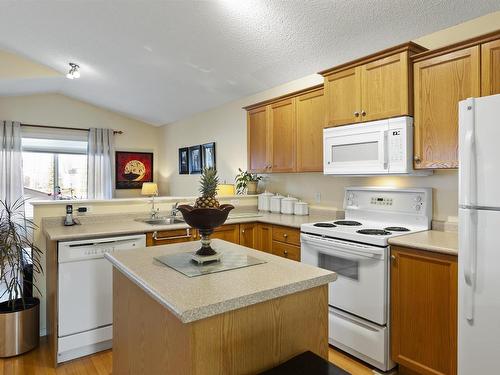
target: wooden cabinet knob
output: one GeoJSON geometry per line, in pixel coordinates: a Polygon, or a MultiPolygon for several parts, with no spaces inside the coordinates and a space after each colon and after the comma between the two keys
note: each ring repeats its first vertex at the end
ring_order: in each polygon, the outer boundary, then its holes
{"type": "Polygon", "coordinates": [[[366,112],[363,110],[362,109],[361,114],[362,116],[366,116],[366,112]]]}
{"type": "Polygon", "coordinates": [[[245,230],[244,229],[240,232],[244,234],[245,232],[245,230]]]}
{"type": "Polygon", "coordinates": [[[359,117],[360,113],[357,111],[356,111],[353,113],[355,117],[359,117]]]}
{"type": "Polygon", "coordinates": [[[283,237],[286,239],[288,236],[289,235],[285,233],[284,235],[283,233],[283,237]]]}
{"type": "Polygon", "coordinates": [[[284,250],[286,251],[283,252],[286,257],[288,255],[288,251],[284,250]]]}
{"type": "Polygon", "coordinates": [[[414,158],[415,163],[420,164],[421,162],[421,158],[417,155],[415,155],[414,158]]]}

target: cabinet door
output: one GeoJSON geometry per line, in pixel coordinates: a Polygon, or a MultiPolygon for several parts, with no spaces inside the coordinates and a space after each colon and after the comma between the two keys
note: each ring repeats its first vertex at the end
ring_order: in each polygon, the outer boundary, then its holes
{"type": "Polygon", "coordinates": [[[481,47],[481,74],[482,78],[481,89],[481,95],[484,96],[492,95],[500,93],[500,40],[496,40],[491,42],[483,44],[481,47]]]}
{"type": "Polygon", "coordinates": [[[479,46],[472,47],[414,63],[414,98],[415,102],[414,117],[415,132],[414,147],[415,168],[458,168],[458,101],[471,97],[477,97],[480,93],[480,79],[479,46]]]}
{"type": "Polygon", "coordinates": [[[403,52],[382,59],[371,62],[361,66],[361,121],[369,121],[410,114],[409,103],[408,68],[408,52],[403,52]]]}
{"type": "Polygon", "coordinates": [[[456,374],[457,358],[457,261],[456,257],[422,251],[392,247],[391,278],[391,317],[392,327],[391,331],[392,353],[393,360],[403,366],[420,374],[456,374]]]}
{"type": "Polygon", "coordinates": [[[196,231],[190,227],[185,229],[172,230],[162,231],[157,231],[151,232],[146,234],[146,246],[152,246],[165,245],[175,243],[185,242],[194,240],[196,236],[196,231]]]}
{"type": "Polygon", "coordinates": [[[272,225],[264,224],[259,224],[257,228],[257,231],[256,244],[255,248],[262,251],[270,253],[272,252],[272,225]]]}
{"type": "Polygon", "coordinates": [[[323,89],[318,90],[298,96],[296,100],[297,134],[297,172],[311,172],[315,171],[319,172],[323,171],[323,131],[325,120],[325,107],[323,89]]]}
{"type": "Polygon", "coordinates": [[[216,238],[224,240],[230,242],[238,244],[240,243],[240,241],[239,224],[227,224],[229,225],[224,225],[215,229],[214,232],[210,237],[212,238],[216,238]]]}
{"type": "Polygon", "coordinates": [[[257,230],[258,224],[254,223],[244,223],[239,225],[240,234],[239,237],[239,243],[240,245],[252,248],[256,248],[257,238],[257,230]]]}
{"type": "Polygon", "coordinates": [[[296,129],[295,106],[295,98],[291,98],[274,103],[270,105],[271,146],[272,172],[294,172],[296,168],[296,129]]]}
{"type": "Polygon", "coordinates": [[[248,111],[247,116],[247,138],[248,160],[248,170],[252,172],[265,172],[270,168],[268,157],[268,140],[269,136],[268,125],[268,115],[265,105],[248,111]]]}
{"type": "Polygon", "coordinates": [[[326,127],[354,123],[360,121],[361,101],[361,86],[360,67],[356,67],[337,72],[325,77],[324,83],[326,107],[326,127]]]}

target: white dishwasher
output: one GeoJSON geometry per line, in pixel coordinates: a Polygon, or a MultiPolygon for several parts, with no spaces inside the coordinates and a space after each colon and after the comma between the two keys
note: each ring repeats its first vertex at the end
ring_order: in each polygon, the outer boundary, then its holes
{"type": "Polygon", "coordinates": [[[58,242],[58,263],[59,269],[58,276],[58,362],[63,362],[110,348],[112,344],[112,264],[104,258],[104,253],[111,252],[124,251],[139,248],[145,248],[147,238],[143,235],[135,235],[64,242],[58,242]]]}

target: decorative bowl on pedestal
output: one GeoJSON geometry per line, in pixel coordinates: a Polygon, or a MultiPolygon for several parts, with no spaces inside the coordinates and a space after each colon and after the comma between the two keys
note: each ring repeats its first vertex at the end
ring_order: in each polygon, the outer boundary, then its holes
{"type": "Polygon", "coordinates": [[[198,230],[201,236],[201,247],[193,256],[193,260],[199,263],[203,263],[207,262],[220,260],[220,254],[211,247],[211,243],[210,236],[213,232],[215,228],[221,226],[226,220],[230,211],[235,207],[229,204],[224,204],[216,208],[198,208],[188,205],[181,205],[176,208],[181,212],[186,223],[192,227],[198,230]]]}

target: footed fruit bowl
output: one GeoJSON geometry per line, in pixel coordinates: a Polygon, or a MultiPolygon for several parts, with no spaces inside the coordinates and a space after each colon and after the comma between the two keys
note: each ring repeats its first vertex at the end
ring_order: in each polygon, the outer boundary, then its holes
{"type": "Polygon", "coordinates": [[[201,236],[201,243],[202,247],[195,253],[196,257],[192,259],[200,263],[204,263],[204,256],[207,262],[221,259],[217,252],[211,247],[211,243],[210,236],[213,232],[215,228],[221,226],[226,220],[230,211],[235,207],[229,204],[224,204],[217,208],[198,208],[188,205],[181,205],[176,208],[181,212],[186,223],[192,227],[198,230],[201,236]]]}

